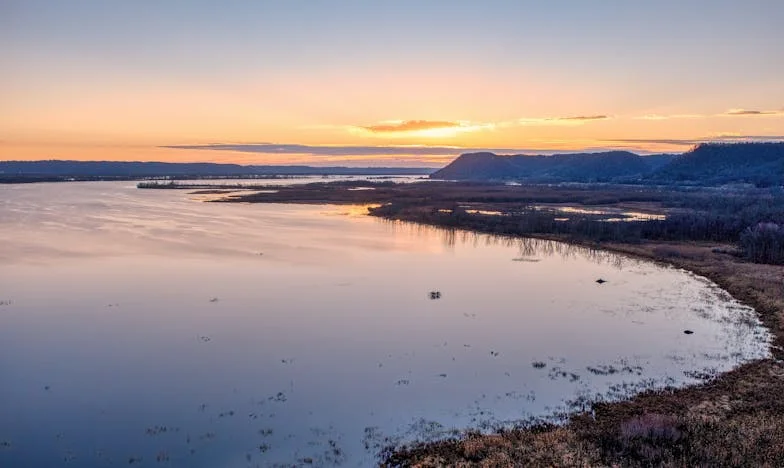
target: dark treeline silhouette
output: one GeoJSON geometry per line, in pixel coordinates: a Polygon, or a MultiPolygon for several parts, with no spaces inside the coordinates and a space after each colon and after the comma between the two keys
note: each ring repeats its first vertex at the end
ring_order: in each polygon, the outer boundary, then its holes
{"type": "Polygon", "coordinates": [[[432,172],[431,168],[407,167],[401,168],[379,167],[339,167],[285,166],[202,163],[129,162],[101,161],[80,161],[48,160],[46,161],[0,161],[0,183],[16,183],[33,181],[92,180],[106,180],[137,179],[163,177],[176,178],[253,178],[273,176],[326,175],[426,175],[432,172]]]}
{"type": "Polygon", "coordinates": [[[690,151],[681,155],[661,155],[641,156],[630,152],[618,151],[584,154],[562,154],[547,156],[530,156],[526,155],[500,156],[490,153],[471,153],[462,155],[446,167],[432,174],[432,178],[451,180],[514,180],[528,182],[601,182],[679,185],[719,185],[731,183],[746,183],[761,187],[784,185],[784,143],[780,142],[755,143],[710,143],[700,144],[690,151]]]}

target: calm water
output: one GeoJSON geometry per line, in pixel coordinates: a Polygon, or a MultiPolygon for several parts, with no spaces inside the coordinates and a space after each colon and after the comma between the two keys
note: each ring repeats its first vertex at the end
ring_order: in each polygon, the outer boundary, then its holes
{"type": "Polygon", "coordinates": [[[681,271],[552,243],[507,240],[391,223],[363,216],[364,207],[220,204],[204,203],[182,191],[138,190],[128,182],[0,186],[0,466],[147,466],[236,467],[290,463],[355,466],[372,464],[375,453],[383,443],[445,436],[451,429],[494,426],[533,416],[546,416],[578,397],[616,398],[639,387],[689,383],[767,354],[767,335],[752,313],[705,280],[681,271]],[[430,291],[440,291],[440,299],[430,300],[430,291]]]}

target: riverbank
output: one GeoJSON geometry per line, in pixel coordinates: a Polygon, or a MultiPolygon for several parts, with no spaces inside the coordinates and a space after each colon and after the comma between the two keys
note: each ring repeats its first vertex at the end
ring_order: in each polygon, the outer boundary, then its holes
{"type": "Polygon", "coordinates": [[[630,255],[682,268],[711,279],[738,300],[754,308],[773,335],[772,358],[744,365],[694,387],[644,393],[623,402],[591,404],[589,410],[572,414],[564,425],[555,426],[546,424],[516,428],[489,435],[467,432],[462,438],[386,449],[382,466],[777,466],[784,458],[784,327],[784,267],[746,262],[731,242],[741,226],[778,216],[784,207],[777,192],[754,190],[680,190],[632,187],[518,187],[465,184],[427,184],[416,187],[372,186],[373,190],[350,190],[356,186],[328,184],[283,189],[277,192],[234,196],[223,201],[289,203],[373,203],[382,205],[369,213],[382,218],[512,236],[542,237],[630,255]],[[663,216],[644,221],[629,219],[632,212],[663,216]]]}

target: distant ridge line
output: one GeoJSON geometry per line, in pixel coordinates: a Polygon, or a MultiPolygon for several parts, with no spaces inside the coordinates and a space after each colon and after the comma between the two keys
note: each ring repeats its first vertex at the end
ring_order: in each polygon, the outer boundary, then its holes
{"type": "Polygon", "coordinates": [[[718,185],[734,183],[745,183],[763,187],[784,185],[784,142],[718,142],[700,144],[682,154],[664,154],[643,156],[627,151],[613,151],[594,153],[573,153],[538,156],[517,155],[503,156],[487,152],[463,154],[448,165],[432,174],[430,178],[447,180],[506,181],[510,180],[533,183],[553,183],[564,182],[705,185],[718,185]]]}

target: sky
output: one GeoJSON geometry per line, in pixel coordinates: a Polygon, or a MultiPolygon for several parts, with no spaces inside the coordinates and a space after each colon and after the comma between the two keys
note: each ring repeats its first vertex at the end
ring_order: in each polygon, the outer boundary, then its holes
{"type": "Polygon", "coordinates": [[[54,159],[200,161],[248,163],[371,166],[442,166],[462,152],[477,150],[529,154],[626,149],[643,153],[682,152],[701,141],[784,140],[784,0],[517,0],[513,1],[221,0],[0,0],[0,160],[54,159]]]}

